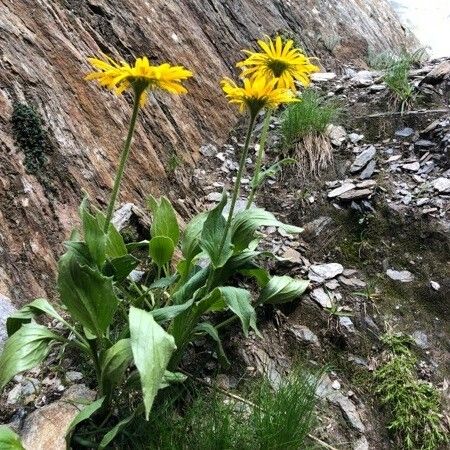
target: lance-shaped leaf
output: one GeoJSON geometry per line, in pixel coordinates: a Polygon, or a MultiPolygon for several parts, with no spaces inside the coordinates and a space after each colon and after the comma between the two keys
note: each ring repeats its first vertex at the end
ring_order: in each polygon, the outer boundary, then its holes
{"type": "Polygon", "coordinates": [[[225,237],[226,225],[226,220],[223,216],[222,212],[227,202],[227,195],[224,193],[220,202],[216,207],[209,212],[203,227],[201,235],[200,246],[208,255],[214,268],[221,268],[228,260],[232,254],[231,237],[229,231],[225,237]]]}
{"type": "MultiPolygon", "coordinates": [[[[113,223],[109,223],[108,232],[106,238],[106,253],[107,257],[112,258],[118,258],[123,256],[128,253],[126,245],[123,238],[120,233],[116,228],[113,223]]],[[[102,212],[98,211],[96,214],[96,218],[102,230],[104,229],[105,222],[106,218],[102,212]]]]}
{"type": "Polygon", "coordinates": [[[126,370],[133,358],[131,347],[130,339],[121,339],[108,349],[106,351],[102,358],[101,365],[102,370],[101,381],[103,388],[104,395],[110,394],[115,387],[120,383],[126,370]]]}
{"type": "Polygon", "coordinates": [[[103,270],[103,274],[107,276],[112,276],[115,281],[120,283],[136,268],[139,263],[139,260],[130,254],[127,254],[107,261],[103,270]]]}
{"type": "Polygon", "coordinates": [[[294,234],[302,232],[302,228],[297,227],[285,224],[276,219],[273,214],[261,208],[251,208],[237,213],[232,222],[232,236],[231,241],[234,246],[234,251],[237,252],[246,249],[250,243],[255,239],[255,233],[258,228],[262,226],[272,226],[281,228],[286,232],[294,234]]]}
{"type": "Polygon", "coordinates": [[[269,282],[261,292],[259,299],[259,303],[264,303],[279,304],[289,302],[297,298],[306,290],[309,285],[309,280],[304,280],[294,279],[288,276],[273,276],[269,282]]]}
{"type": "Polygon", "coordinates": [[[131,346],[135,364],[139,372],[143,394],[143,398],[145,409],[145,416],[147,420],[155,397],[158,391],[169,361],[173,352],[176,348],[174,338],[163,329],[155,320],[151,314],[147,312],[131,306],[129,315],[129,319],[131,346]]]}
{"type": "Polygon", "coordinates": [[[102,450],[107,449],[109,445],[123,429],[125,429],[127,426],[134,418],[137,410],[136,410],[130,415],[124,419],[119,422],[105,434],[99,444],[98,450],[102,450]]]}
{"type": "Polygon", "coordinates": [[[89,250],[92,259],[100,269],[103,265],[106,257],[106,249],[107,235],[105,234],[96,217],[89,212],[89,206],[87,198],[86,196],[82,202],[79,209],[80,216],[83,224],[84,238],[89,249],[89,250]]]}
{"type": "Polygon", "coordinates": [[[204,322],[199,324],[195,327],[194,331],[208,334],[217,344],[217,351],[219,360],[223,367],[227,367],[231,365],[224,351],[221,340],[218,333],[217,329],[213,325],[208,322],[204,322]]]}
{"type": "Polygon", "coordinates": [[[180,233],[175,210],[173,208],[169,200],[165,197],[161,197],[159,203],[154,197],[150,196],[148,199],[148,203],[153,215],[152,219],[151,232],[151,237],[164,236],[172,239],[174,246],[176,246],[179,240],[180,233]]]}
{"type": "Polygon", "coordinates": [[[26,305],[16,312],[7,318],[6,325],[8,336],[10,336],[16,332],[20,328],[22,324],[31,322],[31,319],[42,314],[46,314],[60,322],[64,322],[63,318],[61,317],[53,307],[45,298],[39,298],[26,305]]]}
{"type": "Polygon", "coordinates": [[[193,305],[193,299],[192,299],[184,303],[177,305],[166,306],[162,308],[155,309],[150,312],[154,318],[158,323],[163,323],[173,319],[188,309],[193,305]]]}
{"type": "Polygon", "coordinates": [[[0,359],[0,391],[16,374],[30,369],[42,362],[49,352],[51,342],[59,337],[50,331],[47,327],[33,323],[24,324],[23,326],[10,337],[6,340],[0,359]]]}
{"type": "Polygon", "coordinates": [[[171,238],[164,236],[156,236],[151,239],[149,243],[149,255],[157,266],[161,267],[171,261],[175,249],[174,244],[171,238]]]}
{"type": "Polygon", "coordinates": [[[20,437],[6,425],[0,425],[0,449],[5,450],[25,450],[21,443],[20,437]]]}
{"type": "Polygon", "coordinates": [[[81,323],[85,328],[98,337],[102,336],[111,323],[118,304],[118,300],[114,292],[113,287],[112,278],[104,276],[97,268],[93,268],[80,264],[73,252],[69,249],[61,258],[59,262],[59,266],[58,287],[62,303],[66,306],[69,312],[73,318],[81,323]]]}
{"type": "Polygon", "coordinates": [[[186,227],[181,244],[181,250],[184,257],[189,265],[193,258],[201,252],[201,248],[199,244],[203,227],[208,215],[205,211],[193,217],[186,227]]]}

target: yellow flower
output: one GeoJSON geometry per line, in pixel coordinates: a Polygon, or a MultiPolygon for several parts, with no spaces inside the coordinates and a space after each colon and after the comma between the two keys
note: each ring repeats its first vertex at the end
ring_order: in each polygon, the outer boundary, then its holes
{"type": "Polygon", "coordinates": [[[129,88],[133,88],[141,97],[141,105],[145,104],[147,94],[147,90],[161,89],[174,94],[179,94],[186,93],[187,89],[180,82],[193,76],[193,73],[182,66],[172,66],[166,63],[161,65],[155,66],[151,65],[147,57],[137,58],[133,66],[123,61],[119,63],[105,55],[104,59],[94,58],[87,58],[91,65],[97,70],[88,74],[84,79],[91,80],[97,80],[101,86],[107,87],[118,95],[129,88]]]}
{"type": "Polygon", "coordinates": [[[288,40],[284,43],[279,35],[273,42],[269,37],[266,42],[262,40],[258,40],[258,44],[263,52],[255,52],[248,50],[243,50],[248,57],[243,61],[237,63],[237,67],[243,68],[243,76],[265,76],[271,78],[277,78],[279,87],[295,90],[295,80],[299,81],[306,87],[310,82],[310,74],[318,71],[320,69],[310,62],[309,58],[304,55],[300,49],[292,47],[294,44],[292,40],[288,40]]]}
{"type": "Polygon", "coordinates": [[[273,109],[284,103],[290,103],[299,101],[289,89],[276,87],[278,79],[268,79],[265,77],[255,77],[251,79],[244,78],[242,87],[237,86],[235,82],[228,78],[224,78],[221,83],[222,88],[230,103],[237,104],[242,112],[247,108],[253,117],[264,107],[273,109]]]}

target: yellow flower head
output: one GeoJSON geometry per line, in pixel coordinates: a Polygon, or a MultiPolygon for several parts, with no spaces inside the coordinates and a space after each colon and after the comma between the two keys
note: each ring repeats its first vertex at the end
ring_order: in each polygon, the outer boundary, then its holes
{"type": "Polygon", "coordinates": [[[91,80],[97,80],[102,86],[106,87],[119,95],[124,91],[133,88],[141,97],[141,105],[145,104],[147,94],[147,90],[161,89],[173,94],[179,94],[186,93],[187,89],[181,84],[182,81],[193,76],[193,73],[182,66],[172,66],[166,63],[158,66],[151,65],[147,57],[137,58],[133,66],[123,61],[119,63],[105,55],[104,59],[92,58],[87,58],[91,65],[97,70],[88,74],[84,79],[91,80]]]}
{"type": "Polygon", "coordinates": [[[288,40],[284,43],[279,35],[274,41],[267,37],[267,42],[258,39],[258,44],[263,52],[255,52],[248,50],[243,50],[248,57],[243,61],[237,63],[237,67],[243,68],[243,76],[265,76],[269,78],[277,78],[279,87],[295,90],[295,80],[299,81],[306,87],[310,82],[310,74],[319,71],[319,68],[310,62],[309,58],[304,55],[300,49],[292,47],[294,44],[292,40],[288,40]]]}
{"type": "Polygon", "coordinates": [[[251,115],[255,116],[264,107],[273,109],[284,103],[296,102],[300,100],[294,96],[291,90],[284,88],[276,87],[278,79],[269,79],[261,77],[244,78],[242,87],[237,86],[235,82],[228,78],[224,78],[221,83],[222,88],[230,103],[237,104],[241,112],[248,108],[251,115]]]}

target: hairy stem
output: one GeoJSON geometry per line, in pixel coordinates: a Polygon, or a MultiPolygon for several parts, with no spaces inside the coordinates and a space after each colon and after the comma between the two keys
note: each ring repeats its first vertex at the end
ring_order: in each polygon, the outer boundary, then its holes
{"type": "Polygon", "coordinates": [[[140,104],[140,99],[143,91],[137,90],[136,88],[134,98],[134,103],[132,115],[130,122],[127,136],[121,155],[118,169],[116,174],[113,188],[107,211],[104,229],[104,233],[107,234],[114,210],[115,204],[120,187],[131,146],[131,143],[137,120],[140,104]]]}
{"type": "Polygon", "coordinates": [[[272,114],[272,109],[267,109],[265,116],[261,135],[260,140],[258,152],[256,160],[254,174],[251,183],[251,191],[247,202],[246,209],[249,209],[252,203],[258,187],[257,181],[262,167],[262,161],[263,163],[265,145],[267,140],[270,122],[272,114]]]}

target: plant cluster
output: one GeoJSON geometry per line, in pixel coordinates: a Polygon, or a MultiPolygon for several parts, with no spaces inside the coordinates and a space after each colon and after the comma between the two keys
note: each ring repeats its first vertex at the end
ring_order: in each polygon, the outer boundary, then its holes
{"type": "MultiPolygon", "coordinates": [[[[290,233],[299,233],[302,229],[281,223],[270,212],[248,205],[246,209],[236,213],[235,209],[256,117],[260,112],[275,109],[281,104],[298,101],[293,92],[294,80],[304,81],[314,68],[300,51],[292,48],[292,40],[285,44],[278,38],[273,42],[259,42],[264,53],[249,52],[244,66],[257,69],[244,69],[242,86],[229,79],[223,79],[222,86],[229,101],[248,113],[249,126],[230,202],[225,191],[217,207],[194,216],[183,232],[179,227],[176,213],[167,197],[147,199],[152,221],[148,240],[126,242],[111,221],[130,151],[140,109],[145,106],[149,90],[159,90],[174,94],[187,93],[183,84],[193,73],[182,66],[152,65],[145,56],[131,64],[108,57],[88,59],[95,70],[86,76],[119,95],[129,89],[134,95],[134,104],[128,131],[120,158],[110,200],[106,213],[95,208],[84,198],[79,210],[82,228],[73,231],[58,265],[58,290],[63,313],[58,312],[46,299],[37,298],[7,319],[8,338],[0,358],[0,390],[17,374],[35,367],[44,360],[53,346],[61,344],[83,354],[95,371],[97,399],[81,410],[69,427],[66,441],[84,447],[107,448],[137,418],[149,420],[156,400],[186,378],[179,370],[182,359],[191,343],[200,337],[208,336],[217,344],[217,352],[223,364],[227,363],[218,330],[235,319],[240,320],[245,336],[252,330],[258,334],[255,306],[288,302],[300,296],[308,286],[308,281],[282,276],[272,276],[257,263],[263,253],[257,249],[260,238],[258,228],[265,226],[279,227],[290,233]],[[260,289],[256,300],[246,288],[236,286],[233,277],[237,274],[256,279],[260,289]],[[41,315],[49,316],[61,325],[52,331],[35,320],[41,315]],[[136,267],[150,268],[143,279],[137,283],[129,276],[136,267]],[[218,311],[228,316],[222,323],[217,318],[218,311]]],[[[0,439],[12,439],[10,431],[1,430],[0,439]]],[[[261,175],[257,171],[254,176],[257,181],[261,175]]]]}
{"type": "Polygon", "coordinates": [[[24,165],[28,173],[32,174],[36,174],[45,163],[46,140],[45,133],[42,127],[41,118],[34,108],[22,103],[14,103],[11,121],[13,134],[15,141],[19,148],[23,151],[25,156],[24,161],[24,165]]]}
{"type": "Polygon", "coordinates": [[[325,168],[332,159],[332,149],[328,139],[325,136],[325,132],[329,124],[339,119],[341,115],[342,110],[338,103],[311,89],[306,89],[302,95],[302,101],[288,106],[282,115],[281,127],[282,145],[284,151],[289,153],[296,159],[298,168],[303,175],[307,172],[313,174],[318,173],[320,169],[325,168]]]}
{"type": "Polygon", "coordinates": [[[389,409],[391,417],[389,421],[388,427],[395,435],[400,448],[407,450],[435,450],[449,441],[442,423],[442,416],[440,412],[440,396],[437,390],[429,383],[418,379],[415,371],[416,359],[411,350],[411,339],[404,335],[388,333],[381,338],[387,347],[383,361],[374,374],[376,385],[376,392],[380,397],[382,403],[389,409]]]}

